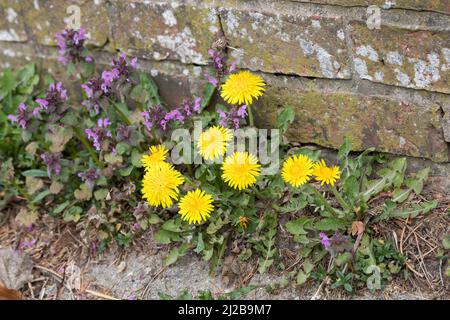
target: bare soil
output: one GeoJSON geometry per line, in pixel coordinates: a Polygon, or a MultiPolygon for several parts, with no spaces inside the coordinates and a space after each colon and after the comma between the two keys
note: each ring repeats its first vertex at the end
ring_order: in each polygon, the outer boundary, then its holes
{"type": "Polygon", "coordinates": [[[151,229],[146,232],[129,247],[124,249],[112,246],[103,252],[93,250],[90,244],[84,242],[75,226],[47,216],[42,217],[32,230],[27,230],[15,221],[13,211],[6,212],[4,221],[0,227],[0,248],[11,248],[26,252],[34,263],[32,280],[25,284],[21,291],[25,299],[159,299],[161,293],[175,297],[187,290],[195,297],[200,290],[210,290],[216,297],[235,288],[251,284],[261,286],[246,295],[246,299],[309,299],[313,297],[321,299],[449,299],[450,283],[443,273],[446,267],[446,261],[439,258],[443,235],[450,233],[450,197],[439,193],[426,197],[439,199],[440,204],[433,212],[423,217],[391,221],[379,225],[378,233],[394,240],[396,246],[406,258],[409,275],[407,282],[401,275],[397,277],[381,291],[374,294],[367,290],[360,290],[352,295],[340,290],[331,290],[326,282],[320,286],[311,280],[299,287],[292,283],[286,285],[282,283],[283,275],[292,270],[298,262],[296,255],[296,247],[285,230],[280,228],[278,238],[280,257],[287,268],[282,272],[275,268],[262,275],[258,274],[256,261],[240,262],[231,251],[226,256],[219,275],[211,276],[208,262],[203,261],[200,256],[193,254],[186,255],[170,267],[163,267],[162,259],[170,249],[166,246],[159,246],[154,242],[151,229]]]}

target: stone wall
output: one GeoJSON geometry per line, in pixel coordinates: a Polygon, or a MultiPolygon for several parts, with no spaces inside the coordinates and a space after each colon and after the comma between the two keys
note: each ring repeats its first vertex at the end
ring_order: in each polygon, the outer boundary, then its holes
{"type": "Polygon", "coordinates": [[[352,139],[355,151],[374,146],[379,151],[418,158],[423,158],[439,164],[439,172],[450,185],[450,24],[450,0],[263,0],[259,1],[229,0],[194,0],[176,1],[134,0],[2,0],[0,4],[0,67],[14,66],[28,60],[38,61],[41,66],[58,74],[61,68],[56,62],[55,39],[51,36],[65,27],[66,8],[72,4],[80,7],[82,25],[89,31],[89,45],[96,48],[97,61],[106,61],[119,50],[140,57],[140,67],[150,72],[161,86],[163,96],[170,102],[176,104],[186,95],[198,95],[204,80],[203,75],[208,65],[207,50],[220,30],[224,33],[229,42],[229,55],[238,62],[238,66],[260,73],[269,85],[266,95],[257,106],[256,118],[261,126],[273,126],[278,111],[286,105],[294,106],[297,115],[295,123],[287,134],[288,140],[331,148],[339,147],[346,135],[352,139]],[[382,25],[371,30],[366,23],[373,11],[367,11],[370,5],[379,6],[382,25]]]}

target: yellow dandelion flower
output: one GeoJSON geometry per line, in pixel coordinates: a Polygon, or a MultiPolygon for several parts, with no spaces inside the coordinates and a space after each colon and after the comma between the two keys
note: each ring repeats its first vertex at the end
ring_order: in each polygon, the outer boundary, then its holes
{"type": "Polygon", "coordinates": [[[231,74],[224,84],[221,87],[221,97],[227,102],[231,104],[240,105],[244,104],[251,105],[253,101],[253,98],[257,99],[258,97],[262,96],[264,89],[265,84],[262,78],[247,71],[242,71],[235,74],[231,74]]]}
{"type": "Polygon", "coordinates": [[[298,187],[306,183],[310,180],[313,170],[313,163],[307,156],[303,155],[294,155],[286,160],[283,165],[282,170],[282,177],[284,181],[290,184],[294,187],[298,187]]]}
{"type": "Polygon", "coordinates": [[[256,156],[252,155],[247,152],[236,152],[226,158],[222,166],[222,172],[223,170],[222,179],[231,187],[240,190],[244,189],[256,183],[256,179],[260,174],[260,165],[257,160],[256,156]]]}
{"type": "Polygon", "coordinates": [[[143,155],[141,159],[142,164],[146,170],[153,166],[153,165],[158,164],[165,161],[167,156],[168,151],[166,147],[163,145],[156,145],[158,146],[153,146],[149,147],[150,155],[143,155]]]}
{"type": "Polygon", "coordinates": [[[240,216],[239,219],[239,223],[241,227],[245,229],[246,228],[248,227],[248,218],[244,216],[240,216]]]}
{"type": "Polygon", "coordinates": [[[334,186],[335,182],[340,178],[340,170],[338,166],[328,167],[325,162],[324,160],[320,160],[320,161],[313,165],[313,176],[314,174],[316,180],[321,182],[321,185],[326,184],[333,186],[334,186]]]}
{"type": "Polygon", "coordinates": [[[142,183],[142,188],[143,198],[145,198],[151,206],[161,206],[165,208],[171,207],[173,204],[173,200],[179,199],[178,198],[179,191],[177,187],[183,183],[184,179],[180,172],[173,168],[171,164],[164,162],[160,162],[158,165],[149,167],[144,176],[142,183]]]}
{"type": "Polygon", "coordinates": [[[227,144],[233,138],[231,130],[220,126],[213,126],[206,131],[201,134],[199,139],[197,143],[197,147],[200,154],[207,160],[212,160],[215,158],[221,157],[226,152],[227,144]]]}
{"type": "Polygon", "coordinates": [[[196,190],[188,192],[185,196],[180,199],[179,206],[179,213],[183,220],[187,221],[189,224],[200,223],[210,217],[210,215],[214,208],[212,204],[213,201],[212,196],[197,188],[196,190]]]}

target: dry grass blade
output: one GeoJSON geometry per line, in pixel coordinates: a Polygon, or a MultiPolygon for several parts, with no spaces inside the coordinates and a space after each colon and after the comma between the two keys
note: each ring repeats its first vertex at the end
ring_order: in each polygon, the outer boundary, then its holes
{"type": "Polygon", "coordinates": [[[85,292],[92,295],[103,299],[110,300],[121,300],[112,296],[97,292],[92,290],[86,289],[85,292]]]}

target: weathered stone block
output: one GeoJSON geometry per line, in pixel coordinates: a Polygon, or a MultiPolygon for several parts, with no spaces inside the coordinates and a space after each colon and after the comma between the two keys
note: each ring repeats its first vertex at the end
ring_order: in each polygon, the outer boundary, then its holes
{"type": "Polygon", "coordinates": [[[66,19],[74,14],[67,11],[70,6],[77,6],[79,9],[81,26],[87,30],[88,43],[98,46],[103,46],[107,41],[110,36],[109,20],[107,12],[107,4],[105,0],[86,1],[84,0],[61,0],[57,1],[45,0],[36,0],[32,1],[21,1],[27,25],[31,31],[37,42],[46,45],[56,45],[56,41],[54,34],[61,31],[67,26],[66,19]]]}
{"type": "Polygon", "coordinates": [[[306,143],[312,143],[331,148],[338,148],[342,143],[346,135],[352,140],[354,150],[363,150],[370,147],[374,147],[379,151],[397,154],[428,158],[438,162],[449,161],[449,150],[442,133],[440,108],[436,105],[421,106],[409,104],[405,102],[382,97],[361,95],[344,92],[326,92],[315,87],[312,83],[306,88],[301,87],[297,88],[289,85],[284,86],[277,81],[273,83],[268,79],[269,85],[260,108],[254,107],[255,118],[261,125],[273,128],[276,124],[276,117],[278,110],[287,106],[291,106],[295,109],[296,117],[287,134],[287,138],[291,141],[306,143]]]}
{"type": "Polygon", "coordinates": [[[444,136],[445,141],[450,142],[450,113],[445,113],[442,120],[442,124],[444,136]]]}
{"type": "Polygon", "coordinates": [[[446,13],[450,13],[450,3],[446,0],[381,0],[292,0],[299,2],[315,3],[345,6],[369,6],[374,5],[378,6],[383,9],[400,8],[419,10],[425,10],[436,11],[446,13]]]}
{"type": "Polygon", "coordinates": [[[27,41],[27,36],[24,23],[21,14],[21,4],[20,0],[2,0],[0,4],[0,41],[7,41],[22,42],[27,41]]]}
{"type": "Polygon", "coordinates": [[[353,53],[355,70],[361,78],[377,82],[418,89],[450,93],[450,33],[423,31],[412,31],[387,27],[383,27],[378,30],[370,30],[360,23],[352,23],[351,37],[353,42],[353,53]]]}
{"type": "Polygon", "coordinates": [[[132,1],[117,1],[113,3],[116,17],[113,19],[114,41],[116,48],[139,56],[156,60],[179,60],[184,63],[207,64],[208,60],[207,52],[220,28],[218,17],[213,9],[204,9],[188,5],[182,5],[176,2],[166,3],[145,2],[134,0],[132,1]]]}
{"type": "Polygon", "coordinates": [[[5,70],[3,69],[10,68],[17,69],[24,66],[26,64],[34,61],[35,60],[33,48],[31,46],[25,45],[22,43],[0,42],[0,71],[5,70]]]}
{"type": "Polygon", "coordinates": [[[279,14],[264,14],[259,12],[243,11],[231,9],[224,9],[220,12],[224,31],[232,47],[239,50],[232,50],[231,55],[238,60],[238,66],[268,72],[327,78],[350,78],[348,55],[346,47],[344,28],[341,20],[321,17],[305,18],[279,14]]]}

